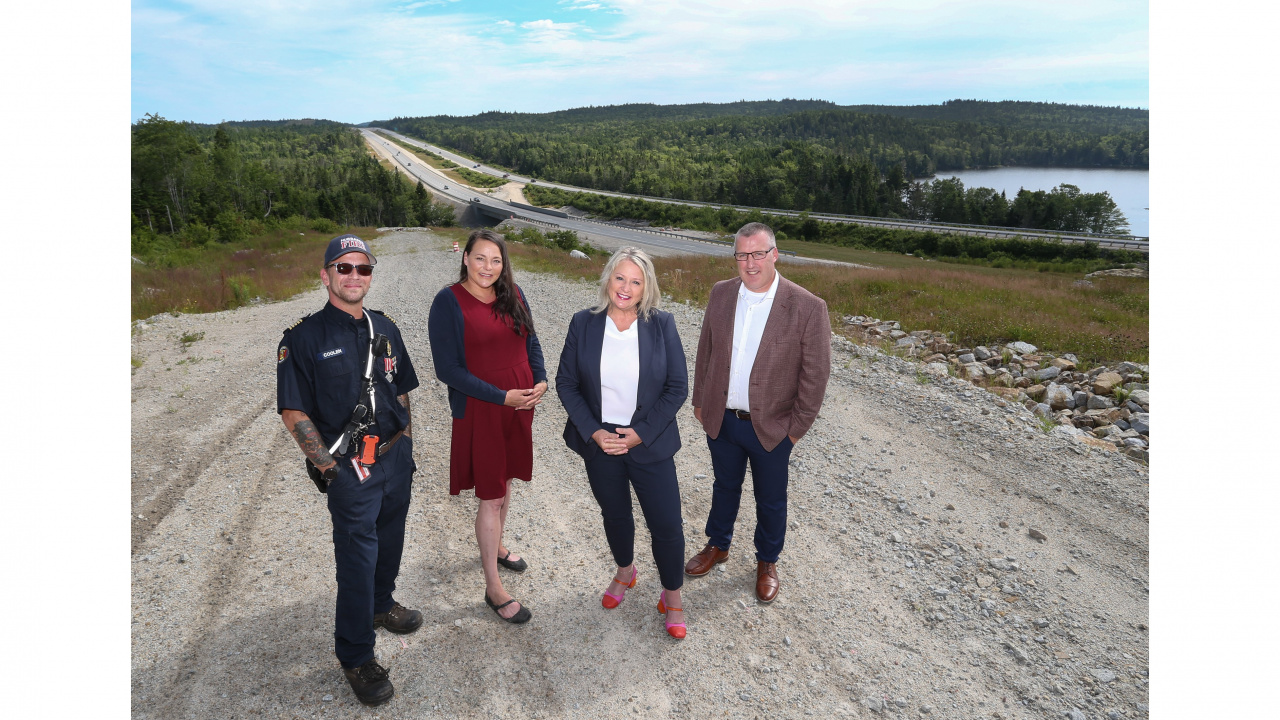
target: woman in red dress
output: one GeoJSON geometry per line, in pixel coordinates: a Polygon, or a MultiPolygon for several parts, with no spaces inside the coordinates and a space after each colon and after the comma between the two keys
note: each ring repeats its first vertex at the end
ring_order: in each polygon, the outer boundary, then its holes
{"type": "Polygon", "coordinates": [[[532,413],[548,387],[543,359],[528,305],[514,281],[503,236],[486,228],[471,233],[464,250],[459,282],[440,290],[433,302],[427,323],[437,377],[448,385],[453,424],[450,464],[450,492],[454,495],[472,488],[480,501],[475,526],[486,584],[485,601],[503,620],[513,623],[528,622],[532,613],[507,593],[498,575],[498,565],[521,573],[528,565],[503,545],[502,536],[510,503],[512,479],[530,481],[532,472],[532,413]]]}

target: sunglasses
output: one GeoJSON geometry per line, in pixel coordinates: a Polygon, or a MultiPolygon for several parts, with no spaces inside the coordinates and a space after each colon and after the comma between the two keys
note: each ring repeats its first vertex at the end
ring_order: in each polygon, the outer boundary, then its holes
{"type": "Polygon", "coordinates": [[[347,275],[351,273],[353,269],[357,271],[360,276],[364,277],[368,277],[372,275],[374,268],[372,265],[366,264],[336,263],[325,267],[335,267],[339,275],[347,275]]]}

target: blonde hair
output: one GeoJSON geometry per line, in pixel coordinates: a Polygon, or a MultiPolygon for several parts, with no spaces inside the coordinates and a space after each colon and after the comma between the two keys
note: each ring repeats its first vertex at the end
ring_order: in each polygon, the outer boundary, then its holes
{"type": "Polygon", "coordinates": [[[661,297],[655,270],[652,260],[644,251],[634,247],[628,246],[616,251],[606,264],[601,274],[598,295],[598,305],[592,309],[592,313],[599,313],[608,309],[610,305],[608,285],[618,266],[623,261],[630,261],[640,269],[644,278],[644,288],[637,307],[638,317],[648,320],[652,310],[656,309],[660,303],[661,297]]]}

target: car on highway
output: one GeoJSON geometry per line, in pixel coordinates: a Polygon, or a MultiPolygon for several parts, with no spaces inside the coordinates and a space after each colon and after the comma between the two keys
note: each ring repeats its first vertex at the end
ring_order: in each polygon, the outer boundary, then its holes
{"type": "Polygon", "coordinates": [[[509,174],[508,173],[504,173],[502,176],[502,178],[508,178],[509,176],[509,174]]]}
{"type": "Polygon", "coordinates": [[[442,189],[444,190],[448,190],[449,188],[449,186],[448,185],[444,185],[442,189]]]}
{"type": "Polygon", "coordinates": [[[472,167],[477,168],[479,168],[481,164],[477,163],[472,167]]]}

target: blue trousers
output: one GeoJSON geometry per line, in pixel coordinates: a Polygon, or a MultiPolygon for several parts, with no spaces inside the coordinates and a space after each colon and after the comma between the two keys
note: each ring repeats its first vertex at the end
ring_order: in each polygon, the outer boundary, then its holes
{"type": "Polygon", "coordinates": [[[335,652],[343,668],[355,668],[374,658],[375,632],[373,626],[373,614],[389,611],[396,604],[392,597],[401,561],[413,473],[417,470],[412,455],[412,438],[402,438],[369,469],[370,476],[360,483],[348,458],[338,459],[339,476],[330,484],[327,495],[332,522],[337,584],[335,623],[335,652]]]}
{"type": "MultiPolygon", "coordinates": [[[[662,585],[667,590],[679,590],[683,585],[684,545],[680,497],[674,458],[644,464],[635,462],[629,454],[611,456],[594,447],[585,460],[590,487],[600,506],[607,540],[616,564],[620,567],[630,566],[634,560],[634,543],[635,527],[631,499],[631,488],[633,486],[651,536],[651,547],[662,585]]],[[[606,424],[606,429],[612,430],[614,426],[606,424]]]]}
{"type": "Polygon", "coordinates": [[[705,530],[711,544],[725,551],[730,546],[739,509],[747,465],[750,464],[757,510],[754,539],[757,560],[761,562],[777,562],[785,541],[787,513],[788,464],[793,445],[787,437],[771,453],[763,448],[750,421],[740,419],[731,411],[726,411],[718,438],[708,440],[714,475],[712,503],[705,530]]]}

